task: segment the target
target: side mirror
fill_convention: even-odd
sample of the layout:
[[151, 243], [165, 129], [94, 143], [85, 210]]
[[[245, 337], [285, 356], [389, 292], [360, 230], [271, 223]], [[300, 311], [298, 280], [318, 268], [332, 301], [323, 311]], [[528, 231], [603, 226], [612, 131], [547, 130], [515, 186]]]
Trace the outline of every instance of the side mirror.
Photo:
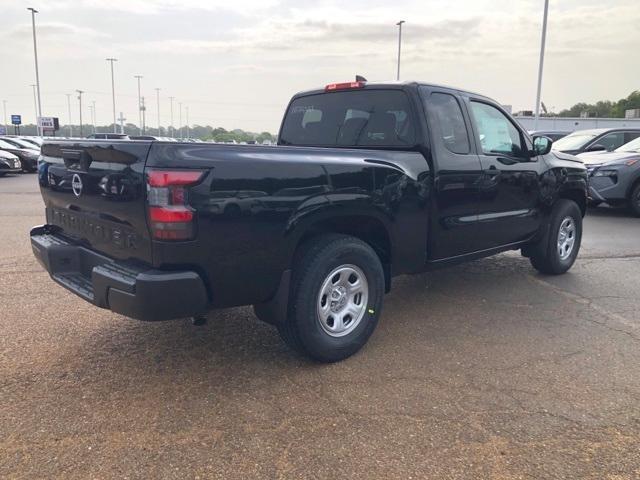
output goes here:
[[608, 149], [603, 145], [599, 144], [596, 144], [591, 146], [588, 149], [588, 151], [592, 152], [599, 151], [604, 151]]
[[535, 156], [540, 155], [544, 155], [548, 154], [551, 150], [552, 145], [553, 141], [549, 137], [543, 136], [533, 136], [533, 149], [532, 154]]

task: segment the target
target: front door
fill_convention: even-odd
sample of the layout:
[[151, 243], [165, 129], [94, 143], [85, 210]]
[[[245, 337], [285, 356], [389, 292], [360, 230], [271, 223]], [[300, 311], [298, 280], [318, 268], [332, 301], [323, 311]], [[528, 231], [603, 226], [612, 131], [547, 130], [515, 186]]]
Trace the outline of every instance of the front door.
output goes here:
[[478, 221], [479, 227], [477, 241], [482, 249], [489, 249], [522, 241], [532, 237], [540, 226], [539, 196], [540, 192], [539, 177], [541, 170], [539, 157], [530, 155], [531, 147], [529, 141], [511, 118], [498, 107], [483, 100], [470, 99], [467, 104], [473, 126], [475, 140], [482, 169], [482, 177], [478, 205]]

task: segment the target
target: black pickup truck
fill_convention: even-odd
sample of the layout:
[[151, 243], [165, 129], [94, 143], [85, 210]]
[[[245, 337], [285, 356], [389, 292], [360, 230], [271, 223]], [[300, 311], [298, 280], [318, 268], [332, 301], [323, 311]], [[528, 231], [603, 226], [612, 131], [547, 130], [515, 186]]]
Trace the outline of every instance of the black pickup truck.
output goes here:
[[587, 196], [587, 171], [576, 158], [550, 151], [551, 141], [545, 137], [530, 137], [496, 102], [479, 95], [455, 89], [419, 83], [382, 83], [346, 82], [294, 95], [283, 118], [277, 146], [227, 145], [115, 140], [74, 140], [45, 142], [40, 160], [39, 181], [46, 208], [47, 223], [30, 231], [34, 254], [55, 281], [95, 305], [140, 320], [161, 320], [185, 317], [202, 318], [210, 309], [252, 304], [258, 318], [276, 325], [287, 345], [317, 360], [328, 362], [341, 360], [359, 351], [376, 327], [392, 278], [518, 249], [543, 274], [561, 274], [571, 267], [579, 251]]

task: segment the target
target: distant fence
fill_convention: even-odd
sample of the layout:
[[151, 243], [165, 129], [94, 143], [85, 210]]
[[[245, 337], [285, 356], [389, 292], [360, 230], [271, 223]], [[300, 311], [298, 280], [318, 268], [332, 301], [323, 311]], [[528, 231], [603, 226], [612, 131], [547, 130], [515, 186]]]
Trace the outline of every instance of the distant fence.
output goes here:
[[[598, 128], [621, 128], [625, 127], [640, 128], [640, 118], [631, 119], [619, 118], [590, 118], [568, 117], [540, 117], [538, 123], [537, 130], [553, 130], [570, 132], [580, 130]], [[515, 116], [514, 118], [527, 130], [534, 130], [535, 117]]]

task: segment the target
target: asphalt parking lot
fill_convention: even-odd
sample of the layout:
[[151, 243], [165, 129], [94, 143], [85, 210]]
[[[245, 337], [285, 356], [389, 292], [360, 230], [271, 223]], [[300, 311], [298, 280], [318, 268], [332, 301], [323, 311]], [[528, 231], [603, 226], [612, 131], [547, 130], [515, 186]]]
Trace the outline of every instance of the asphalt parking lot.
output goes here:
[[395, 280], [378, 329], [361, 353], [337, 365], [316, 365], [290, 353], [273, 328], [256, 320], [249, 307], [213, 312], [206, 327], [194, 327], [187, 320], [144, 324], [93, 307], [53, 283], [34, 260], [28, 241], [28, 228], [43, 221], [43, 207], [33, 174], [0, 179], [0, 478], [336, 478], [501, 478], [640, 479], [640, 220], [620, 210], [598, 209], [587, 215], [582, 253], [573, 269], [562, 277], [539, 276], [520, 255], [507, 254], [446, 270]]

